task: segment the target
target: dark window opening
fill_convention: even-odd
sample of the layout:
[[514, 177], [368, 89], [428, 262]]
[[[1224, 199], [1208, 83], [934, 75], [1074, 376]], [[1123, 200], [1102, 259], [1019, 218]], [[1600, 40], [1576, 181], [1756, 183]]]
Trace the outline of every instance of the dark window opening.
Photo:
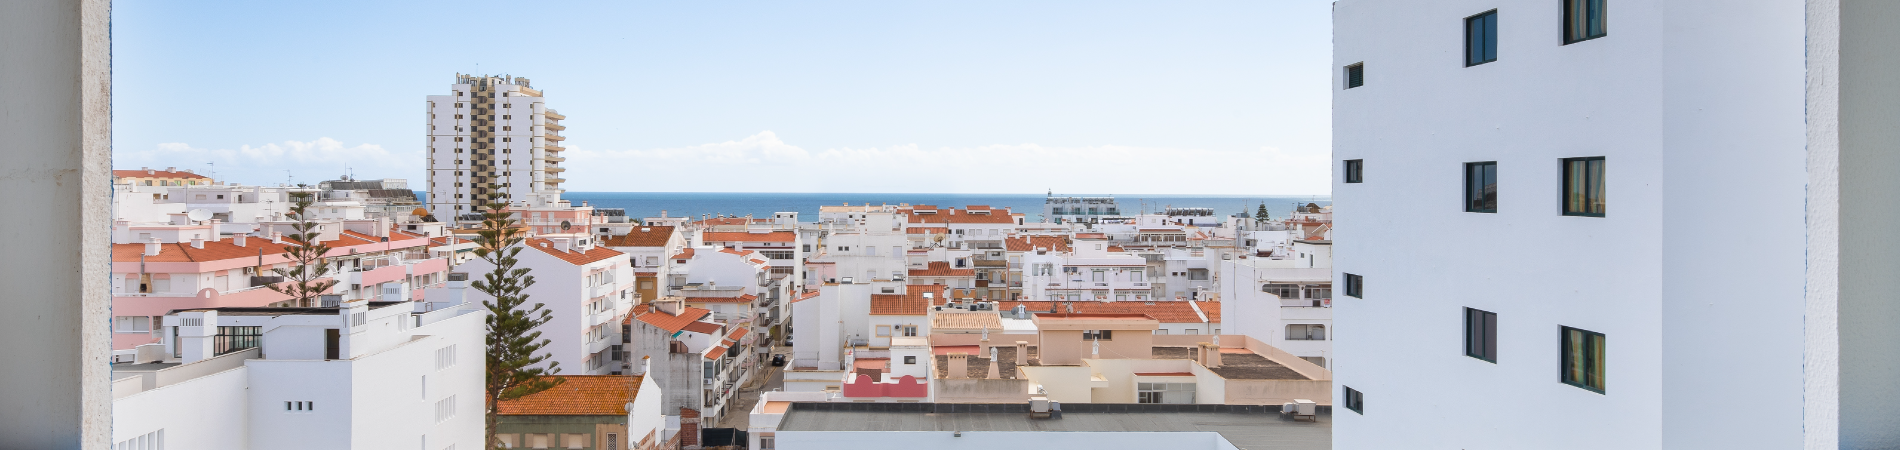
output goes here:
[[1361, 392], [1349, 387], [1342, 386], [1343, 392], [1343, 403], [1346, 408], [1362, 415], [1364, 414], [1363, 407], [1363, 395]]
[[1345, 183], [1362, 183], [1363, 179], [1363, 160], [1357, 159], [1344, 161], [1344, 173]]
[[1348, 273], [1344, 275], [1345, 279], [1343, 283], [1345, 287], [1346, 295], [1355, 298], [1363, 298], [1363, 280], [1362, 276]]
[[1492, 213], [1497, 212], [1497, 162], [1474, 162], [1465, 164], [1465, 212]]
[[1607, 23], [1606, 0], [1563, 0], [1562, 25], [1563, 43], [1567, 45], [1573, 43], [1602, 37], [1607, 35]]
[[1599, 393], [1605, 393], [1605, 354], [1606, 338], [1604, 334], [1568, 327], [1561, 327], [1561, 382]]
[[1465, 50], [1467, 67], [1495, 61], [1497, 57], [1497, 11], [1493, 10], [1466, 18], [1466, 46]]
[[1363, 63], [1355, 63], [1344, 68], [1345, 88], [1348, 89], [1359, 87], [1363, 85]]
[[1497, 315], [1491, 312], [1469, 308], [1465, 308], [1465, 355], [1493, 363], [1497, 363]]
[[1603, 217], [1606, 211], [1605, 162], [1604, 157], [1586, 157], [1562, 159], [1563, 183], [1563, 214], [1574, 216]]

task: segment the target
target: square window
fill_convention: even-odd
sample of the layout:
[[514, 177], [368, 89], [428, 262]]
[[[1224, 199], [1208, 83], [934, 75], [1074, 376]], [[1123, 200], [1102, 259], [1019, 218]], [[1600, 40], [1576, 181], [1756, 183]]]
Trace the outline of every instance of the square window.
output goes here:
[[875, 333], [877, 337], [889, 337], [891, 334], [891, 326], [887, 325], [877, 325]]
[[1359, 414], [1363, 415], [1363, 395], [1361, 392], [1349, 387], [1343, 386], [1343, 403], [1346, 408]]
[[1465, 164], [1465, 212], [1493, 213], [1497, 212], [1497, 168], [1496, 162], [1474, 162]]
[[1356, 298], [1363, 298], [1363, 278], [1359, 275], [1347, 273], [1344, 276], [1345, 295]]
[[1344, 175], [1345, 183], [1361, 183], [1363, 180], [1363, 160], [1358, 159], [1344, 161]]
[[1605, 157], [1584, 157], [1562, 159], [1563, 183], [1563, 214], [1573, 216], [1604, 217], [1606, 209]]
[[1465, 343], [1466, 355], [1475, 358], [1494, 363], [1497, 361], [1497, 315], [1491, 312], [1469, 308], [1465, 308]]
[[904, 364], [911, 365], [916, 363], [916, 356], [904, 356]]
[[1561, 356], [1562, 370], [1560, 376], [1561, 382], [1599, 393], [1605, 393], [1605, 354], [1606, 338], [1604, 334], [1568, 327], [1560, 327], [1561, 337]]
[[1497, 10], [1492, 10], [1465, 19], [1466, 29], [1466, 46], [1465, 50], [1467, 67], [1495, 61], [1497, 57]]
[[1607, 19], [1606, 4], [1607, 0], [1563, 0], [1562, 25], [1563, 41], [1564, 45], [1607, 36]]
[[1363, 63], [1356, 63], [1344, 67], [1344, 76], [1345, 88], [1348, 89], [1359, 87], [1363, 85]]

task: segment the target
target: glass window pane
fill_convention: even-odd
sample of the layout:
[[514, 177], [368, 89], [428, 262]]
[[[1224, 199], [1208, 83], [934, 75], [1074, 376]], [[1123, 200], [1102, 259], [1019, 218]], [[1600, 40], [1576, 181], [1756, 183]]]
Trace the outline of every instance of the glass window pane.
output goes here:
[[1497, 31], [1497, 14], [1493, 12], [1484, 16], [1484, 33], [1485, 38], [1484, 49], [1484, 61], [1494, 61], [1497, 57], [1497, 46], [1499, 41]]
[[1605, 188], [1605, 162], [1602, 158], [1588, 161], [1589, 183], [1591, 188], [1588, 194], [1590, 198], [1590, 207], [1589, 212], [1593, 214], [1604, 214], [1606, 209]]

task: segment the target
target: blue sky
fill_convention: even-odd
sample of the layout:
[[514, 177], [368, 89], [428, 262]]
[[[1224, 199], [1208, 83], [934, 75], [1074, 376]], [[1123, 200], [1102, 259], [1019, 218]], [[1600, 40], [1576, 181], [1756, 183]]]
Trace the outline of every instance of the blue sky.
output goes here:
[[423, 178], [424, 96], [445, 93], [457, 72], [528, 76], [567, 118], [569, 191], [885, 192], [1233, 194], [1325, 194], [1329, 191], [1331, 2], [1322, 0], [1184, 2], [1046, 1], [892, 2], [888, 1], [714, 2], [240, 2], [146, 1], [114, 3], [115, 150], [117, 167], [176, 166], [203, 170], [214, 161], [218, 178], [244, 183], [312, 182], [337, 176], [350, 164], [358, 178]]

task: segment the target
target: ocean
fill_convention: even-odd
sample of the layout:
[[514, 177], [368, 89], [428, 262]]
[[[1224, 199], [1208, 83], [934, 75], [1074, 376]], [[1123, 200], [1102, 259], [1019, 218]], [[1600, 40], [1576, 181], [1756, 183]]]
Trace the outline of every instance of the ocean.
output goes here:
[[[663, 210], [671, 217], [687, 216], [697, 218], [703, 214], [770, 218], [774, 212], [797, 211], [804, 222], [816, 221], [820, 205], [904, 203], [954, 207], [985, 205], [995, 208], [1009, 207], [1013, 212], [1024, 213], [1028, 221], [1039, 221], [1046, 194], [944, 194], [922, 193], [684, 193], [662, 192], [566, 192], [562, 197], [577, 204], [583, 202], [598, 208], [623, 208], [631, 218], [658, 217]], [[1273, 218], [1286, 218], [1295, 204], [1315, 203], [1330, 206], [1329, 196], [1203, 196], [1181, 195], [1114, 195], [1125, 215], [1144, 211], [1157, 212], [1168, 207], [1210, 207], [1220, 216], [1243, 212], [1252, 215], [1263, 202]]]

